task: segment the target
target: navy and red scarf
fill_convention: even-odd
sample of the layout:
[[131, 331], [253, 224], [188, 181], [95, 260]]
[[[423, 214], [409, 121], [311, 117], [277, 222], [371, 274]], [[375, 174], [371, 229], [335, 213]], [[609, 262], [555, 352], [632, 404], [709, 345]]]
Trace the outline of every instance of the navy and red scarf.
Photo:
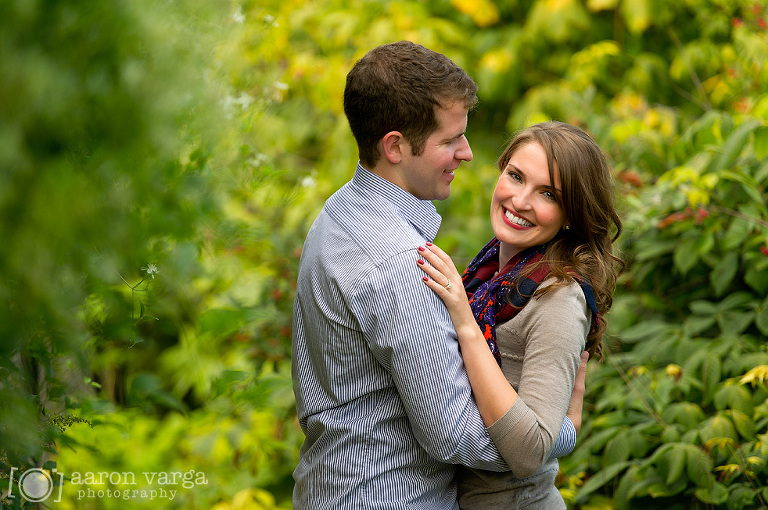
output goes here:
[[[469, 265], [462, 276], [462, 280], [469, 299], [469, 303], [476, 320], [497, 362], [501, 367], [501, 359], [496, 340], [496, 326], [513, 318], [527, 303], [540, 283], [546, 278], [550, 271], [546, 264], [541, 264], [531, 273], [518, 281], [518, 277], [523, 270], [536, 264], [543, 258], [546, 245], [535, 246], [522, 251], [514, 256], [503, 268], [499, 269], [499, 254], [500, 242], [494, 237], [478, 254]], [[593, 320], [597, 321], [599, 314], [592, 289], [588, 282], [580, 279], [580, 284], [584, 292], [587, 303], [593, 314]]]

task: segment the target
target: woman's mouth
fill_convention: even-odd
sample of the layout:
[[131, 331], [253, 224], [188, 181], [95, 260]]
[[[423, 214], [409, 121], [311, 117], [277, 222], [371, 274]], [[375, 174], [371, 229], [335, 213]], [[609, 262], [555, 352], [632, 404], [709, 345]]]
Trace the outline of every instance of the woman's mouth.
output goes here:
[[504, 208], [504, 213], [507, 219], [511, 222], [522, 227], [526, 227], [526, 228], [534, 226], [534, 224], [528, 221], [523, 218], [516, 216], [508, 210]]

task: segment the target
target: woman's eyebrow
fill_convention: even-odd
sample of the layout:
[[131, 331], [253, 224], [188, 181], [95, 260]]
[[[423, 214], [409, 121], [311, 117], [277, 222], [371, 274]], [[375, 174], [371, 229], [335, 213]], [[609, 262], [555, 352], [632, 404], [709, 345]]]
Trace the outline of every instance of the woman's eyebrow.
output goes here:
[[[562, 194], [562, 189], [558, 188], [551, 184], [547, 184], [542, 186], [541, 187], [549, 189], [558, 193]], [[521, 169], [516, 166], [510, 162], [507, 166], [512, 168], [519, 173], [524, 177], [526, 177], [526, 173]]]

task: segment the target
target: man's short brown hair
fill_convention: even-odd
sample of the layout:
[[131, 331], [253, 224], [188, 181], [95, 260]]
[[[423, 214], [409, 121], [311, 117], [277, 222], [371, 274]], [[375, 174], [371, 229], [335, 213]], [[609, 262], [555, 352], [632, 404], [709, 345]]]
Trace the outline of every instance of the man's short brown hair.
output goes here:
[[358, 146], [360, 161], [368, 168], [374, 167], [380, 156], [377, 145], [387, 132], [400, 131], [410, 144], [414, 155], [419, 155], [423, 152], [426, 139], [439, 127], [436, 115], [436, 107], [449, 107], [461, 100], [469, 110], [476, 102], [477, 85], [467, 73], [446, 56], [409, 41], [401, 41], [375, 47], [357, 61], [347, 76], [344, 94], [344, 110]]

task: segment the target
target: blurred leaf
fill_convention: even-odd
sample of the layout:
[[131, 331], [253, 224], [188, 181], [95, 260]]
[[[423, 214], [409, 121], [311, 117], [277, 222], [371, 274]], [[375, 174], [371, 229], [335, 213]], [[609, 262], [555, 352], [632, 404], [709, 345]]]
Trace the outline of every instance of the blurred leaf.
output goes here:
[[670, 335], [673, 330], [673, 326], [661, 321], [643, 321], [633, 326], [622, 332], [621, 337], [622, 341], [630, 344], [645, 340], [656, 339]]
[[580, 489], [577, 496], [577, 501], [583, 501], [593, 492], [599, 489], [618, 475], [628, 467], [632, 465], [631, 462], [619, 462], [621, 463], [608, 465], [602, 470], [588, 480]]
[[728, 498], [728, 489], [722, 484], [713, 480], [707, 486], [696, 489], [695, 493], [697, 498], [704, 503], [717, 505], [725, 503]]
[[674, 252], [674, 259], [675, 267], [684, 275], [695, 266], [699, 259], [700, 253], [697, 247], [700, 241], [699, 235], [684, 235], [680, 241], [678, 242]]
[[738, 261], [738, 254], [734, 252], [729, 252], [724, 255], [722, 260], [715, 266], [710, 274], [710, 280], [715, 291], [716, 295], [720, 296], [732, 282], [736, 275], [739, 266]]
[[645, 31], [651, 25], [651, 9], [650, 0], [624, 0], [622, 3], [622, 12], [626, 23], [632, 33], [639, 34]]
[[710, 401], [713, 397], [713, 392], [716, 386], [719, 384], [722, 372], [722, 363], [720, 359], [711, 355], [706, 357], [702, 365], [702, 378], [704, 393], [705, 391], [704, 398], [706, 402]]
[[604, 466], [608, 466], [610, 465], [624, 462], [628, 460], [630, 455], [630, 444], [626, 434], [620, 433], [608, 442], [606, 446], [603, 461]]
[[735, 384], [727, 384], [716, 393], [714, 402], [717, 409], [722, 410], [728, 408], [733, 409], [750, 416], [753, 414], [753, 407], [750, 392], [744, 386]]
[[688, 445], [685, 448], [685, 461], [688, 478], [699, 487], [706, 486], [710, 480], [713, 467], [712, 461], [708, 455], [702, 450], [694, 446]]
[[215, 337], [224, 337], [232, 334], [244, 326], [246, 313], [243, 309], [231, 309], [217, 308], [208, 310], [200, 314], [198, 318], [198, 326], [201, 333], [205, 334], [209, 334]]
[[738, 334], [743, 332], [754, 320], [755, 316], [754, 312], [732, 312], [724, 312], [718, 316], [718, 323], [723, 334]]
[[668, 405], [664, 410], [662, 414], [662, 419], [667, 423], [679, 423], [688, 428], [693, 428], [699, 424], [704, 420], [705, 415], [700, 406], [694, 403], [686, 402], [679, 402]]
[[758, 308], [757, 307], [756, 314], [755, 323], [758, 328], [764, 335], [768, 336], [768, 296], [766, 298]]
[[730, 133], [716, 158], [712, 162], [710, 166], [710, 171], [715, 171], [728, 170], [733, 169], [734, 162], [746, 145], [749, 140], [750, 136], [760, 125], [757, 121], [747, 121], [737, 127]]
[[748, 414], [735, 410], [731, 413], [735, 428], [743, 438], [750, 441], [755, 439], [755, 432], [756, 428], [755, 423], [751, 418], [751, 408], [750, 410], [750, 414]]

